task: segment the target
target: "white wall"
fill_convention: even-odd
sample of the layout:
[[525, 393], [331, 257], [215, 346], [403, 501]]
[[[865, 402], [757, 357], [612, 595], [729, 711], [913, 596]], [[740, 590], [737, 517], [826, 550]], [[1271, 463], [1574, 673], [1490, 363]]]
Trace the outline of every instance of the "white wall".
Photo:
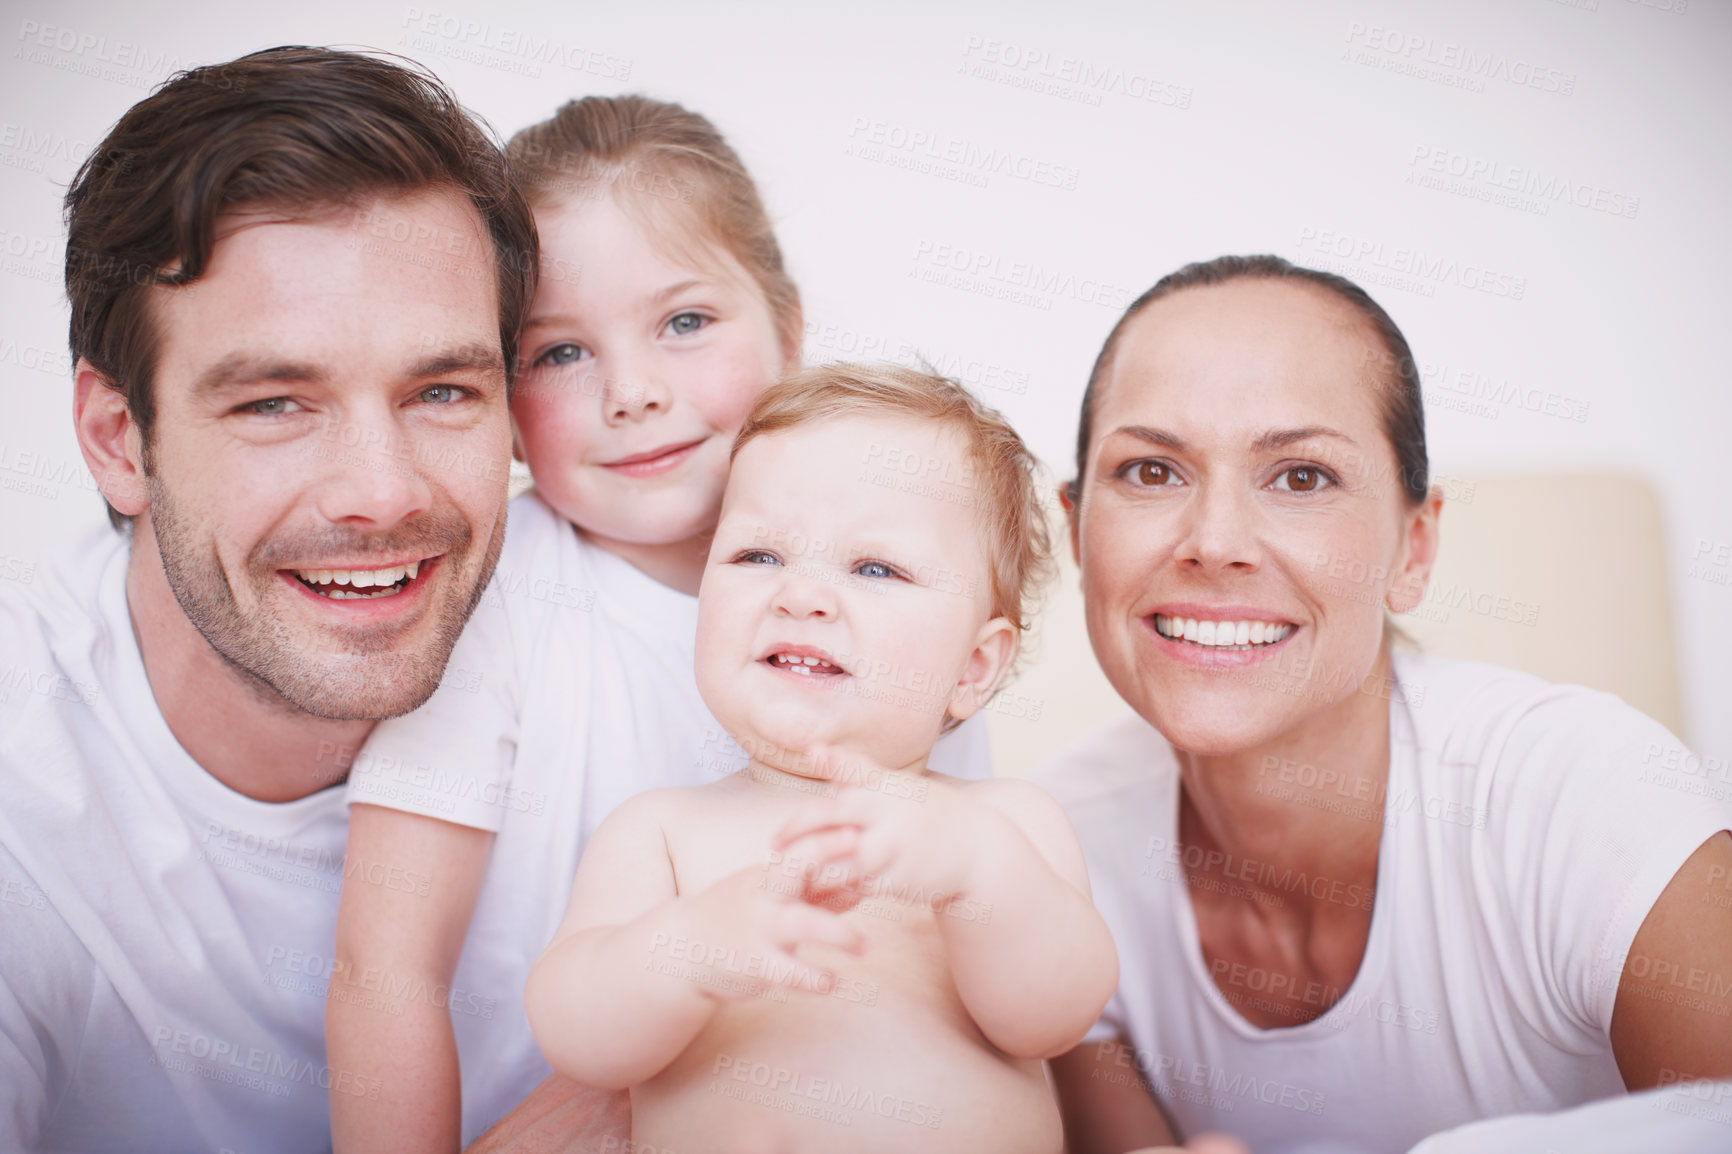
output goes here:
[[[1663, 502], [1689, 737], [1705, 757], [1732, 758], [1732, 519], [1724, 443], [1732, 416], [1722, 339], [1732, 310], [1728, 197], [1732, 187], [1732, 5], [1712, 0], [1531, 0], [1064, 4], [732, 4], [295, 2], [237, 14], [235, 3], [182, 0], [167, 14], [120, 2], [7, 0], [0, 102], [0, 579], [9, 579], [103, 514], [71, 437], [58, 200], [78, 160], [124, 110], [173, 69], [290, 41], [380, 47], [422, 58], [505, 133], [581, 93], [638, 91], [682, 101], [710, 115], [736, 143], [763, 185], [808, 304], [811, 356], [924, 354], [941, 368], [980, 382], [1062, 474], [1085, 370], [1121, 305], [1177, 264], [1226, 252], [1271, 251], [1354, 275], [1388, 307], [1428, 366], [1430, 447], [1438, 471], [1623, 470], [1652, 480]], [[1429, 156], [1450, 168], [1495, 164], [1495, 178], [1533, 181], [1518, 204], [1501, 203], [1485, 177], [1426, 188]], [[996, 152], [1013, 162], [1002, 170], [969, 167]], [[949, 151], [965, 171], [933, 171]], [[970, 280], [948, 262], [981, 267]]]

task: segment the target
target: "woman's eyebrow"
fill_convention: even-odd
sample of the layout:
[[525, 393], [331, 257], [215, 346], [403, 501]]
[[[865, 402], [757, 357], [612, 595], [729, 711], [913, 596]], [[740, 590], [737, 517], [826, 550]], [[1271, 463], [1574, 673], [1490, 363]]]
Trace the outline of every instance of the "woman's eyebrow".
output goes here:
[[1182, 438], [1166, 430], [1142, 425], [1129, 425], [1116, 428], [1112, 434], [1124, 434], [1152, 444], [1183, 452], [1189, 448], [1188, 443]]
[[1253, 442], [1254, 451], [1267, 452], [1277, 450], [1298, 442], [1318, 437], [1333, 437], [1344, 441], [1351, 445], [1356, 445], [1352, 438], [1341, 432], [1325, 426], [1312, 425], [1288, 429], [1269, 430], [1259, 435]]

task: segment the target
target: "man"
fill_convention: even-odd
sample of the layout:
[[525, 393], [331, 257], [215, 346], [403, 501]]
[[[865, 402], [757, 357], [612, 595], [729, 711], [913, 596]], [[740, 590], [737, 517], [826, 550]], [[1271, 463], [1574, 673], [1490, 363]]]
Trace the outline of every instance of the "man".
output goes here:
[[378, 1094], [366, 1077], [325, 1067], [322, 1027], [338, 891], [345, 882], [424, 890], [438, 882], [343, 858], [346, 817], [339, 781], [376, 720], [412, 711], [438, 687], [451, 649], [492, 571], [503, 538], [510, 438], [506, 391], [537, 262], [533, 221], [493, 145], [431, 76], [360, 54], [284, 47], [182, 74], [128, 112], [83, 166], [66, 197], [76, 431], [83, 454], [119, 530], [79, 540], [24, 591], [0, 591], [0, 1010], [0, 1150], [304, 1151], [327, 1148], [330, 1093]]

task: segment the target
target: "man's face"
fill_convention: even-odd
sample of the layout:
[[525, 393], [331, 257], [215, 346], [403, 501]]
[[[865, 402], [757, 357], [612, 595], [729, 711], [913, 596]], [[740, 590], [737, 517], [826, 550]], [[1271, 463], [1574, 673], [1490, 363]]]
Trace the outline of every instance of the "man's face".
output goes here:
[[457, 193], [422, 193], [319, 214], [243, 213], [224, 219], [207, 273], [188, 288], [158, 290], [151, 304], [159, 335], [147, 512], [134, 531], [153, 532], [169, 583], [188, 618], [226, 662], [302, 711], [330, 719], [379, 719], [412, 710], [429, 696], [495, 562], [503, 536], [510, 436], [491, 247], [478, 213]]

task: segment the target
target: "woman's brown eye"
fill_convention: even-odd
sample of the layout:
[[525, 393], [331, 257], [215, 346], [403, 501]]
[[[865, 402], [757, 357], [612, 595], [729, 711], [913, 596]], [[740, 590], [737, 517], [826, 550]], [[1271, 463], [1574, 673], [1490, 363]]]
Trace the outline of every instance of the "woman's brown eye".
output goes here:
[[1316, 470], [1302, 467], [1297, 467], [1287, 471], [1288, 483], [1287, 487], [1292, 491], [1306, 492], [1314, 490], [1318, 483], [1318, 474]]
[[1170, 470], [1167, 466], [1158, 462], [1150, 462], [1146, 461], [1138, 463], [1135, 469], [1136, 478], [1141, 485], [1150, 486], [1158, 486], [1165, 485], [1169, 480], [1171, 475]]

